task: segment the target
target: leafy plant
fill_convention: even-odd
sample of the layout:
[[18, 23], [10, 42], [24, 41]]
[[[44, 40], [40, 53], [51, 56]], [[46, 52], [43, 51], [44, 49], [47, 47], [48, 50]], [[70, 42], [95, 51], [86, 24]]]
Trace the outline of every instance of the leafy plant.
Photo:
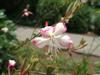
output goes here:
[[90, 62], [85, 58], [83, 58], [82, 61], [74, 65], [74, 67], [75, 67], [73, 71], [73, 75], [92, 75], [92, 73], [90, 67]]
[[100, 61], [96, 61], [98, 62], [95, 62], [95, 68], [96, 74], [100, 74]]
[[7, 70], [8, 60], [10, 59], [14, 59], [13, 54], [12, 56], [11, 51], [16, 44], [15, 45], [16, 39], [14, 32], [15, 28], [14, 24], [11, 20], [7, 19], [6, 15], [4, 14], [4, 10], [0, 10], [0, 65], [1, 69], [0, 67], [0, 73], [2, 73], [2, 72]]

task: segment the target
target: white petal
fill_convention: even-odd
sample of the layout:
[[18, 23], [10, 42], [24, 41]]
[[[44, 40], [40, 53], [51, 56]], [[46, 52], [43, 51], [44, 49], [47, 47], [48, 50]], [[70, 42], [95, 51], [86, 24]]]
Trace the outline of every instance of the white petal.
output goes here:
[[57, 35], [64, 33], [67, 29], [65, 26], [65, 24], [61, 22], [60, 22], [56, 24], [54, 34]]
[[71, 39], [68, 35], [63, 35], [65, 34], [61, 35], [58, 37], [57, 38], [57, 42], [58, 40], [61, 48], [67, 48], [65, 49], [70, 48], [71, 48], [72, 44], [73, 46], [73, 41]]
[[48, 39], [46, 38], [41, 37], [37, 37], [31, 40], [33, 41], [30, 42], [34, 43], [32, 44], [39, 48], [42, 48], [46, 46], [48, 42]]

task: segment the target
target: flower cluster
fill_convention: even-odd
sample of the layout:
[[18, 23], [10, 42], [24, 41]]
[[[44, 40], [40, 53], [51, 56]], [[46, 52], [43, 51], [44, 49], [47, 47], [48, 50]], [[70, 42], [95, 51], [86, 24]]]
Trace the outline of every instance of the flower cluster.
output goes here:
[[41, 31], [39, 31], [41, 36], [40, 37], [36, 37], [32, 39], [32, 41], [33, 45], [34, 45], [39, 48], [49, 47], [48, 48], [48, 53], [54, 53], [58, 54], [56, 53], [60, 51], [58, 50], [64, 49], [68, 49], [73, 48], [73, 42], [70, 37], [66, 34], [65, 33], [67, 29], [64, 22], [59, 22], [54, 26], [46, 26], [43, 28], [39, 30]]

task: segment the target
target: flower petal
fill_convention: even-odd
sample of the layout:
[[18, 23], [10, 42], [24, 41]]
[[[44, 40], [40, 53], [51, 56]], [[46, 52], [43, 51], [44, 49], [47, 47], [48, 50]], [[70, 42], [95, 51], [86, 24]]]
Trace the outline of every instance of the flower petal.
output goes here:
[[37, 37], [33, 39], [31, 40], [33, 41], [31, 41], [33, 45], [34, 45], [39, 48], [42, 48], [46, 46], [48, 41], [48, 39], [41, 37]]
[[67, 29], [65, 26], [66, 25], [62, 22], [60, 22], [56, 24], [54, 34], [57, 35], [64, 33]]
[[40, 30], [40, 34], [44, 37], [49, 37], [51, 32], [52, 34], [54, 30], [54, 27], [50, 26], [47, 26], [45, 27]]
[[67, 49], [68, 47], [68, 49], [73, 47], [73, 42], [69, 36], [67, 35], [63, 35], [65, 34], [61, 35], [61, 37], [58, 37], [59, 41], [58, 39], [60, 46], [61, 44], [61, 48], [63, 48]]

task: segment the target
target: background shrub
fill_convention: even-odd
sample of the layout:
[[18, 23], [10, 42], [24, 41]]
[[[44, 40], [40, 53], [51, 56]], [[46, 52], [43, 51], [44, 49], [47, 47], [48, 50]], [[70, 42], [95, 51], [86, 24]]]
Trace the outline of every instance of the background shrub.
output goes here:
[[1, 72], [7, 72], [7, 67], [9, 58], [10, 59], [14, 59], [14, 56], [12, 54], [12, 49], [13, 51], [15, 44], [16, 46], [16, 39], [14, 31], [15, 30], [15, 26], [13, 25], [15, 25], [12, 21], [8, 19], [4, 13], [4, 10], [0, 10], [0, 75], [3, 73]]

